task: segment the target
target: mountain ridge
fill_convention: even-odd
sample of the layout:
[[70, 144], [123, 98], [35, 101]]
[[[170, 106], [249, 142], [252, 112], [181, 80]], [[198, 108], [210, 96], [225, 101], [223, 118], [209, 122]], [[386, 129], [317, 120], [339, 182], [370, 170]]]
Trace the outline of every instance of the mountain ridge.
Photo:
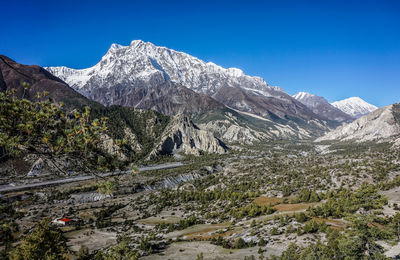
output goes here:
[[[184, 92], [193, 91], [189, 100], [198, 100], [188, 107], [194, 110], [186, 109], [187, 114], [193, 117], [201, 117], [203, 113], [218, 111], [226, 111], [218, 103], [241, 112], [250, 113], [278, 123], [289, 124], [308, 132], [307, 136], [312, 136], [321, 131], [327, 131], [331, 127], [336, 127], [338, 123], [331, 121], [327, 122], [326, 119], [316, 114], [300, 102], [294, 99], [280, 88], [269, 86], [261, 77], [245, 75], [240, 69], [232, 68], [225, 69], [211, 62], [205, 62], [188, 54], [134, 39], [128, 47], [112, 43], [110, 48], [97, 64], [89, 68], [77, 70], [65, 67], [46, 67], [48, 71], [61, 78], [80, 93], [107, 106], [116, 104], [124, 106], [138, 107], [146, 109], [152, 109], [172, 116], [186, 110], [179, 107], [186, 105], [175, 101], [185, 99], [180, 95]], [[165, 104], [174, 104], [175, 109], [165, 111]], [[208, 104], [203, 107], [209, 106], [213, 109], [196, 109], [199, 104]], [[176, 88], [188, 89], [177, 94]], [[171, 91], [167, 91], [161, 86], [169, 86]], [[286, 134], [277, 138], [286, 138]], [[158, 97], [164, 92], [162, 99]], [[212, 98], [215, 102], [208, 99]]]
[[314, 113], [319, 115], [329, 120], [336, 121], [340, 123], [353, 121], [355, 118], [345, 113], [339, 109], [333, 106], [323, 97], [312, 94], [305, 92], [300, 92], [292, 96], [312, 110]]
[[372, 141], [387, 141], [385, 140], [393, 141], [393, 139], [399, 137], [400, 133], [400, 103], [396, 103], [376, 110], [359, 118], [352, 122], [341, 126], [329, 132], [325, 135], [316, 139], [317, 142], [320, 141], [334, 140], [347, 141], [351, 140], [359, 142]]
[[[16, 92], [14, 95], [18, 98], [25, 98], [31, 101], [37, 101], [37, 94], [47, 90], [49, 96], [40, 99], [49, 98], [56, 102], [62, 102], [66, 104], [66, 110], [79, 110], [88, 105], [91, 109], [91, 117], [95, 118], [108, 117], [107, 130], [102, 139], [102, 149], [111, 154], [115, 153], [117, 148], [115, 144], [115, 139], [127, 139], [126, 149], [130, 156], [136, 157], [131, 159], [141, 159], [148, 155], [155, 149], [154, 145], [158, 142], [163, 142], [160, 138], [170, 125], [170, 118], [167, 116], [152, 110], [146, 110], [129, 107], [123, 107], [114, 105], [109, 107], [105, 107], [99, 103], [88, 99], [74, 90], [66, 83], [39, 66], [35, 65], [26, 65], [20, 64], [3, 55], [0, 55], [0, 91], [11, 91], [13, 88]], [[215, 152], [222, 153], [226, 151], [226, 146], [211, 134], [197, 131], [193, 123], [181, 124], [184, 119], [174, 121], [181, 126], [185, 126], [185, 129], [180, 129], [186, 133], [185, 139], [179, 140], [180, 151], [184, 153], [197, 154], [204, 152], [211, 153]], [[159, 154], [168, 154], [170, 151], [164, 151], [157, 147]], [[23, 86], [24, 81], [31, 85], [26, 91]], [[194, 147], [188, 141], [193, 140], [199, 140]], [[127, 159], [127, 156], [121, 156]]]
[[[205, 62], [188, 54], [163, 47], [158, 47], [151, 43], [135, 40], [128, 46], [111, 47], [97, 64], [89, 68], [77, 70], [64, 67], [46, 67], [50, 72], [62, 79], [79, 92], [92, 99], [100, 85], [104, 89], [120, 86], [128, 86], [132, 89], [146, 83], [152, 87], [168, 80], [197, 92], [205, 94], [226, 105], [244, 112], [248, 112], [269, 118], [269, 113], [265, 113], [266, 109], [279, 117], [284, 118], [285, 113], [289, 113], [289, 115], [306, 119], [319, 117], [296, 101], [280, 88], [269, 86], [261, 77], [245, 75], [240, 69], [234, 68], [225, 69], [211, 62]], [[235, 95], [228, 94], [235, 90]], [[287, 109], [282, 106], [291, 107]]]

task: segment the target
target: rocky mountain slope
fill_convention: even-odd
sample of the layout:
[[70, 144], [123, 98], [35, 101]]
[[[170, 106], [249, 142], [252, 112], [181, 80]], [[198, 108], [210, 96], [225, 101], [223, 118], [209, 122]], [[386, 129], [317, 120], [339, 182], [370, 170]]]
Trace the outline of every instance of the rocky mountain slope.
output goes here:
[[332, 105], [324, 98], [320, 96], [315, 95], [304, 92], [299, 92], [292, 97], [294, 98], [302, 103], [312, 110], [314, 113], [320, 115], [320, 116], [329, 120], [336, 121], [340, 123], [345, 122], [350, 122], [354, 120], [354, 118], [340, 110]]
[[366, 102], [360, 98], [358, 97], [351, 97], [340, 101], [333, 102], [332, 105], [345, 113], [350, 115], [353, 117], [358, 118], [371, 112], [379, 108], [375, 106]]
[[[209, 133], [206, 139], [207, 133], [201, 132], [192, 124], [180, 124], [172, 125], [168, 116], [149, 110], [138, 109], [130, 107], [112, 106], [106, 107], [96, 102], [90, 100], [78, 93], [60, 79], [54, 76], [44, 69], [35, 65], [24, 65], [17, 63], [5, 56], [0, 56], [0, 81], [1, 91], [16, 89], [16, 97], [23, 97], [35, 101], [37, 92], [49, 91], [49, 97], [56, 101], [61, 101], [68, 105], [67, 110], [77, 109], [81, 109], [85, 106], [91, 106], [91, 114], [92, 118], [108, 117], [108, 127], [106, 135], [102, 137], [103, 143], [102, 145], [103, 149], [110, 153], [116, 153], [118, 149], [115, 144], [115, 139], [127, 139], [124, 159], [135, 160], [143, 158], [153, 151], [156, 143], [165, 141], [159, 136], [166, 136], [165, 132], [169, 132], [173, 126], [175, 130], [180, 127], [185, 127], [180, 130], [186, 133], [185, 138], [181, 140], [181, 146], [186, 147], [191, 147], [190, 151], [186, 149], [181, 149], [184, 154], [187, 150], [190, 154], [198, 154], [202, 152], [212, 153], [216, 152], [220, 153], [226, 149], [221, 141], [221, 147], [216, 147], [220, 143]], [[180, 91], [186, 93], [186, 101], [176, 100], [185, 104], [187, 109], [191, 109], [191, 105], [197, 109], [202, 107], [206, 108], [208, 104], [215, 104], [215, 107], [223, 106], [211, 98], [206, 98], [210, 103], [193, 105], [191, 95], [200, 95], [188, 89], [175, 87], [172, 83], [164, 83], [167, 85], [161, 90]], [[166, 112], [166, 114], [174, 114], [170, 111], [178, 112], [184, 112], [185, 106], [178, 106], [179, 110], [175, 110], [174, 104], [162, 102], [158, 102], [161, 104], [153, 104], [156, 106], [162, 104], [163, 106], [161, 110]], [[190, 140], [201, 140], [201, 145], [191, 146]], [[24, 91], [22, 84], [24, 82], [30, 83], [30, 88]], [[162, 154], [169, 154], [163, 150]]]
[[[67, 82], [72, 87], [86, 96], [107, 105], [118, 103], [119, 105], [134, 106], [140, 105], [140, 100], [131, 100], [119, 101], [115, 90], [125, 93], [129, 93], [133, 89], [146, 86], [149, 90], [167, 81], [177, 83], [199, 93], [205, 94], [228, 106], [242, 111], [254, 113], [266, 117], [270, 116], [264, 108], [269, 108], [270, 112], [280, 117], [297, 113], [304, 118], [310, 118], [309, 111], [300, 104], [294, 100], [278, 87], [270, 87], [262, 78], [246, 76], [241, 70], [234, 68], [225, 69], [211, 62], [207, 63], [185, 53], [172, 50], [139, 40], [135, 40], [128, 46], [113, 44], [108, 51], [95, 66], [81, 70], [77, 70], [64, 67], [50, 67], [45, 69]], [[110, 96], [108, 100], [101, 99], [106, 94]], [[293, 108], [291, 110], [285, 108]]]
[[351, 123], [343, 125], [319, 138], [315, 141], [336, 140], [344, 141], [349, 140], [354, 140], [360, 142], [376, 140], [387, 140], [392, 141], [400, 136], [400, 103], [397, 104], [390, 105], [374, 111], [358, 119]]
[[[309, 139], [317, 136], [321, 136], [324, 132], [330, 129], [327, 125], [321, 123], [317, 120], [311, 120], [306, 123], [300, 120], [296, 121], [292, 120], [275, 120], [266, 119], [256, 115], [227, 108], [222, 111], [214, 111], [203, 115], [194, 119], [196, 124], [201, 128], [211, 131], [219, 138], [230, 143], [252, 144], [274, 140], [285, 139]], [[309, 131], [310, 127], [314, 130]]]
[[[202, 112], [222, 111], [221, 104], [225, 105], [228, 109], [234, 109], [241, 112], [248, 113], [285, 125], [292, 123], [311, 136], [321, 131], [325, 131], [327, 123], [324, 119], [293, 98], [278, 87], [271, 87], [262, 78], [247, 76], [240, 69], [233, 68], [225, 69], [211, 62], [207, 63], [185, 53], [176, 51], [163, 47], [158, 47], [151, 43], [135, 40], [128, 46], [113, 44], [108, 51], [97, 64], [90, 68], [78, 70], [65, 67], [48, 67], [47, 70], [65, 81], [75, 89], [87, 97], [100, 102], [105, 105], [115, 104], [156, 110], [170, 115], [184, 112], [192, 116], [201, 116]], [[203, 111], [205, 107], [208, 107], [207, 111]], [[279, 138], [286, 138], [286, 136], [279, 136]], [[210, 98], [217, 102], [213, 102]], [[318, 128], [321, 124], [322, 128]]]
[[[14, 89], [16, 90], [15, 96], [21, 98], [23, 97], [29, 100], [37, 100], [36, 93], [45, 91], [49, 92], [48, 96], [56, 101], [62, 101], [66, 104], [71, 106], [78, 105], [84, 105], [94, 103], [75, 91], [64, 82], [39, 66], [35, 65], [25, 65], [17, 63], [11, 59], [3, 55], [0, 55], [0, 91], [4, 91]], [[24, 90], [22, 85], [25, 82], [30, 85], [29, 89]]]
[[201, 152], [214, 153], [222, 154], [226, 152], [228, 148], [223, 142], [214, 137], [212, 133], [208, 131], [199, 129], [187, 116], [181, 114], [173, 117], [166, 129], [161, 136], [159, 141], [156, 145], [151, 155], [174, 154], [180, 152], [187, 154], [200, 155]]

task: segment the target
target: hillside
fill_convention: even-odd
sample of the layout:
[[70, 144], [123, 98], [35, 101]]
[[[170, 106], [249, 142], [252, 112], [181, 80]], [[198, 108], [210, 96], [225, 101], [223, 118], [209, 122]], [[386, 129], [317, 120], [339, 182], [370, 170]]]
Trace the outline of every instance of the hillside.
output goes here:
[[400, 108], [400, 104], [396, 104], [390, 105], [374, 111], [364, 116], [363, 116], [351, 123], [343, 125], [319, 138], [315, 141], [334, 140], [344, 141], [347, 140], [353, 140], [358, 142], [373, 141], [393, 141], [400, 133], [399, 114]]
[[[17, 63], [5, 56], [0, 56], [0, 84], [2, 91], [14, 89], [17, 90], [15, 96], [19, 98], [23, 97], [32, 101], [37, 101], [37, 94], [47, 90], [48, 94], [47, 98], [41, 97], [41, 101], [50, 98], [54, 101], [65, 103], [67, 111], [81, 110], [86, 106], [91, 107], [91, 119], [104, 117], [108, 117], [106, 135], [102, 136], [103, 144], [103, 149], [112, 154], [117, 154], [116, 139], [124, 139], [127, 141], [124, 147], [122, 158], [126, 160], [133, 161], [144, 159], [154, 148], [155, 143], [161, 141], [160, 137], [166, 128], [170, 121], [170, 117], [154, 111], [118, 106], [114, 106], [106, 107], [81, 95], [71, 88], [64, 82], [58, 78], [50, 74], [47, 70], [35, 65], [24, 65]], [[189, 90], [182, 90], [189, 94], [188, 99], [190, 99], [190, 94], [195, 92]], [[174, 105], [165, 105], [166, 109], [174, 109]], [[24, 89], [23, 84], [24, 82], [29, 84], [29, 88]], [[171, 92], [175, 90], [172, 85], [170, 85]], [[207, 149], [203, 152], [213, 152]], [[210, 100], [214, 103], [218, 105], [216, 101]], [[211, 142], [216, 142], [210, 139]]]

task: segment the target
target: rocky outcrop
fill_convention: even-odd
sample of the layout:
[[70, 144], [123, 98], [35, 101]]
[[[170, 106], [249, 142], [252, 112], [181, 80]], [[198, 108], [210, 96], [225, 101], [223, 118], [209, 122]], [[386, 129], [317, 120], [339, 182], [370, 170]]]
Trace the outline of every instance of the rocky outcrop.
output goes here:
[[343, 125], [319, 138], [315, 141], [336, 140], [344, 141], [349, 140], [354, 140], [360, 142], [376, 140], [386, 140], [393, 141], [400, 133], [400, 122], [397, 117], [397, 112], [399, 109], [399, 104], [393, 104], [374, 111], [358, 119], [351, 123]]
[[40, 175], [40, 174], [45, 166], [45, 163], [43, 159], [41, 158], [39, 158], [39, 159], [35, 161], [27, 175], [27, 176], [32, 177]]
[[162, 179], [162, 180], [152, 184], [148, 184], [142, 185], [142, 190], [146, 190], [144, 191], [150, 190], [169, 189], [174, 188], [178, 186], [183, 183], [194, 180], [202, 178], [206, 175], [198, 173], [197, 173], [184, 173], [186, 174], [182, 174], [175, 176], [169, 176]]
[[221, 154], [226, 152], [228, 148], [223, 142], [213, 136], [211, 132], [199, 129], [186, 115], [178, 115], [173, 117], [159, 141], [152, 152], [150, 156], [159, 155], [180, 153], [198, 155], [202, 153], [214, 153]]
[[253, 144], [258, 143], [263, 140], [267, 140], [271, 138], [266, 133], [253, 130], [248, 127], [244, 127], [239, 125], [233, 124], [228, 120], [220, 120], [218, 121], [211, 121], [205, 124], [201, 124], [198, 126], [202, 129], [207, 130], [214, 133], [218, 136], [223, 140], [232, 143], [248, 144], [249, 145]]
[[133, 133], [131, 129], [127, 127], [125, 127], [124, 132], [125, 137], [129, 145], [135, 150], [139, 152], [141, 152], [143, 147], [140, 143], [137, 136]]
[[111, 137], [106, 134], [101, 134], [100, 137], [100, 148], [104, 150], [106, 152], [111, 155], [115, 155], [121, 160], [125, 160], [126, 158], [126, 157], [122, 152], [121, 148], [115, 144], [115, 142]]
[[[316, 136], [321, 136], [320, 132], [309, 131], [310, 129], [302, 124], [292, 121], [283, 121], [280, 123], [251, 114], [233, 110], [227, 110], [219, 114], [213, 113], [210, 115], [196, 121], [196, 124], [202, 129], [213, 132], [216, 137], [228, 143], [251, 144], [280, 139], [309, 139]], [[311, 120], [307, 122], [307, 126], [314, 126], [314, 129], [320, 129], [324, 131], [328, 131], [329, 127], [323, 124], [318, 120]]]

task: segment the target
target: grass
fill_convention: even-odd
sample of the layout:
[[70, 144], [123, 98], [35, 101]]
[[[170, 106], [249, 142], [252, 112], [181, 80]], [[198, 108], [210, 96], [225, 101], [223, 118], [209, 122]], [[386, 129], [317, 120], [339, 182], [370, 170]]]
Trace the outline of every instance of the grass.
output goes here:
[[236, 233], [238, 233], [238, 231], [236, 230], [230, 230], [223, 233], [217, 233], [217, 232], [210, 234], [211, 231], [215, 231], [215, 229], [212, 229], [207, 232], [206, 230], [192, 233], [190, 234], [185, 235], [185, 239], [188, 240], [209, 240], [215, 238], [222, 237], [226, 237]]
[[178, 223], [182, 218], [174, 216], [167, 216], [169, 217], [164, 217], [163, 219], [160, 217], [150, 217], [146, 219], [139, 220], [136, 222], [149, 225], [155, 225], [163, 223], [169, 224], [172, 223]]
[[211, 232], [216, 231], [220, 229], [229, 227], [230, 226], [230, 222], [224, 222], [226, 223], [212, 224], [199, 224], [192, 226], [180, 231], [174, 231], [179, 233], [178, 237], [179, 236], [183, 237], [190, 236], [196, 236], [202, 234], [206, 234]]
[[284, 198], [271, 197], [261, 196], [260, 196], [255, 199], [254, 200], [253, 202], [259, 206], [263, 206], [274, 205], [281, 203], [284, 201]]
[[231, 223], [222, 223], [220, 224], [211, 224], [206, 226], [202, 225], [197, 226], [192, 232], [184, 234], [183, 237], [187, 240], [197, 239], [198, 240], [206, 240], [214, 238], [223, 237], [225, 237], [238, 232], [237, 230], [231, 230], [221, 233], [215, 232], [220, 229], [228, 227]]
[[275, 209], [280, 212], [284, 212], [297, 211], [305, 210], [310, 207], [313, 207], [319, 203], [297, 203], [295, 204], [279, 204], [274, 206], [274, 210]]

